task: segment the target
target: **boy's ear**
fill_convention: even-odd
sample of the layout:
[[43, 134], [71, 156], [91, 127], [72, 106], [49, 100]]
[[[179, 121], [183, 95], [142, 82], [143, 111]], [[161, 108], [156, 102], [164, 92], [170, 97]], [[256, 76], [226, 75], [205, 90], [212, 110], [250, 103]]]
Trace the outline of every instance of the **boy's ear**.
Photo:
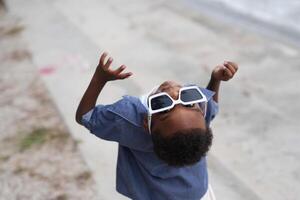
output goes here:
[[146, 132], [149, 132], [148, 127], [148, 117], [146, 114], [143, 118], [143, 126]]

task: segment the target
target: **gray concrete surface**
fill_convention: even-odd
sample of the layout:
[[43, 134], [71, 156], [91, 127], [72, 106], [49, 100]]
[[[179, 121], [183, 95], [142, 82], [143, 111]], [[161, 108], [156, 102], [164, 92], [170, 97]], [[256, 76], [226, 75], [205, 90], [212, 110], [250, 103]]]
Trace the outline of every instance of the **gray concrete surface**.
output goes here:
[[198, 13], [214, 19], [220, 22], [225, 23], [233, 24], [239, 27], [263, 36], [264, 37], [272, 37], [274, 40], [278, 40], [282, 42], [289, 43], [289, 45], [300, 47], [300, 26], [298, 22], [300, 17], [299, 10], [300, 2], [293, 0], [288, 0], [284, 1], [278, 0], [258, 0], [254, 1], [240, 0], [187, 0], [189, 1], [182, 0], [177, 0], [189, 6], [189, 14], [193, 10]]
[[[236, 12], [247, 15], [247, 16], [252, 17], [271, 24], [274, 24], [291, 29], [294, 29], [300, 32], [300, 24], [299, 26], [300, 14], [299, 12], [300, 8], [300, 1], [294, 0], [284, 0], [286, 1], [278, 0], [261, 0], [257, 1], [239, 0], [212, 0], [211, 3], [215, 3], [221, 7], [227, 7]], [[195, 0], [202, 4], [203, 1], [204, 0]]]
[[26, 28], [24, 35], [33, 53], [35, 62], [55, 102], [74, 137], [82, 141], [80, 147], [85, 160], [93, 172], [97, 183], [100, 199], [126, 199], [115, 192], [115, 178], [116, 144], [97, 139], [75, 123], [74, 117], [77, 105], [93, 73], [100, 53], [106, 49], [114, 58], [116, 66], [124, 62], [134, 74], [131, 78], [125, 81], [119, 81], [108, 84], [98, 102], [105, 103], [114, 101], [124, 94], [140, 95], [166, 79], [176, 80], [182, 82], [191, 82], [206, 85], [212, 68], [225, 60], [233, 60], [240, 64], [240, 69], [236, 77], [230, 82], [223, 83], [221, 90], [220, 113], [213, 124], [215, 139], [209, 158], [210, 181], [218, 199], [227, 200], [249, 199], [283, 200], [296, 200], [300, 195], [299, 187], [300, 183], [299, 162], [300, 155], [299, 142], [300, 93], [297, 87], [300, 82], [299, 75], [300, 53], [298, 48], [270, 37], [265, 37], [231, 23], [217, 20], [206, 14], [197, 12], [187, 4], [183, 4], [179, 1], [160, 0], [156, 1], [142, 0], [123, 1], [119, 0], [102, 1], [96, 0], [85, 1], [77, 0], [44, 1], [32, 0], [12, 0], [8, 2], [10, 12], [20, 17]]

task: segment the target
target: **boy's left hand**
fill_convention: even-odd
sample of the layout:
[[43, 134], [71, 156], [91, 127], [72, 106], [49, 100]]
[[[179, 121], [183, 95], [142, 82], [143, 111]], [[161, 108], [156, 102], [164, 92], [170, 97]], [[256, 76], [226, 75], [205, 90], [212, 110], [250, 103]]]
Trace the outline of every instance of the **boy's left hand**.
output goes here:
[[212, 78], [214, 78], [216, 80], [222, 81], [226, 81], [230, 80], [234, 76], [238, 69], [238, 65], [236, 63], [228, 61], [226, 61], [221, 65], [219, 65], [215, 67], [212, 73]]
[[103, 80], [108, 81], [118, 80], [121, 79], [125, 79], [131, 76], [132, 74], [131, 72], [123, 73], [122, 73], [126, 67], [125, 65], [121, 65], [120, 67], [115, 70], [110, 69], [111, 64], [113, 61], [113, 60], [110, 56], [109, 59], [106, 61], [105, 61], [108, 54], [109, 53], [105, 52], [101, 55], [96, 71], [96, 75], [99, 76], [101, 76]]

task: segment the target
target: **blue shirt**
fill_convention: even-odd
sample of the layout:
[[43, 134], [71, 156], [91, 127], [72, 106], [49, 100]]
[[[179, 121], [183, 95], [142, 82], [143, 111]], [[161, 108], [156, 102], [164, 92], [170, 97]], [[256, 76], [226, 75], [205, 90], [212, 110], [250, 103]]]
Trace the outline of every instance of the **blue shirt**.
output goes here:
[[[116, 188], [118, 192], [132, 199], [139, 200], [198, 200], [206, 193], [208, 186], [208, 177], [205, 157], [195, 164], [191, 166], [178, 168], [169, 166], [157, 157], [153, 150], [153, 145], [151, 135], [143, 129], [143, 119], [147, 114], [147, 110], [138, 97], [125, 95], [118, 101], [112, 104], [106, 105], [98, 105], [82, 117], [82, 124], [94, 135], [105, 140], [114, 141], [119, 143], [118, 150]], [[206, 117], [205, 119], [208, 126], [218, 111], [218, 104], [212, 100], [213, 92], [204, 88], [200, 88], [208, 100]]]

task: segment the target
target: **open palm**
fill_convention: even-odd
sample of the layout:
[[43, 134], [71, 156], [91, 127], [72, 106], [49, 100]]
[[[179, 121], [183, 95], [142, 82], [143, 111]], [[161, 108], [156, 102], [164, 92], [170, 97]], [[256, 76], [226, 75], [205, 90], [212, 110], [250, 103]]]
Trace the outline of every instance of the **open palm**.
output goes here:
[[110, 56], [107, 61], [105, 61], [108, 54], [105, 52], [101, 55], [97, 69], [97, 73], [98, 73], [107, 81], [122, 79], [123, 79], [127, 78], [133, 74], [131, 72], [123, 73], [122, 73], [126, 67], [125, 65], [122, 65], [115, 70], [110, 69], [111, 63], [112, 65], [113, 60]]

